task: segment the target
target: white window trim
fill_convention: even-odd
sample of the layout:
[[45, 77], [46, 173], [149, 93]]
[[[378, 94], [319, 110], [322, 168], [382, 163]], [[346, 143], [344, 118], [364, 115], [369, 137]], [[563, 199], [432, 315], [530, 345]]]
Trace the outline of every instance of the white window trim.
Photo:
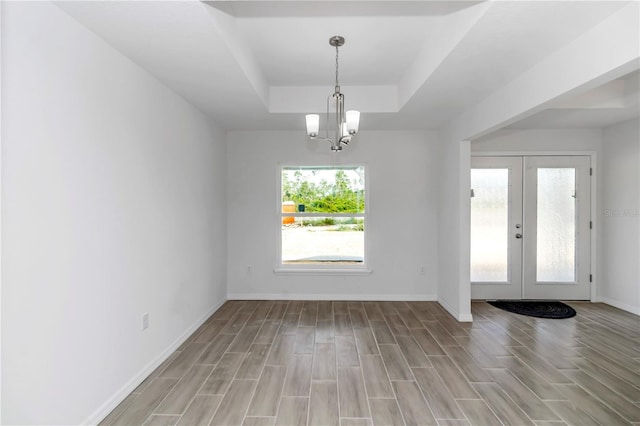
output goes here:
[[[284, 164], [282, 163], [277, 165], [277, 184], [275, 210], [275, 220], [277, 237], [276, 264], [273, 270], [275, 274], [283, 275], [371, 275], [373, 271], [369, 266], [369, 239], [367, 230], [369, 218], [368, 214], [369, 210], [369, 173], [367, 163], [353, 164], [336, 164], [332, 165], [322, 164]], [[330, 265], [304, 264], [286, 264], [282, 263], [282, 193], [282, 169], [288, 167], [298, 167], [302, 168], [325, 167], [346, 168], [355, 167], [363, 167], [365, 172], [365, 213], [350, 213], [346, 214], [338, 213], [295, 213], [299, 217], [360, 217], [364, 218], [365, 227], [364, 236], [364, 261], [360, 264]]]

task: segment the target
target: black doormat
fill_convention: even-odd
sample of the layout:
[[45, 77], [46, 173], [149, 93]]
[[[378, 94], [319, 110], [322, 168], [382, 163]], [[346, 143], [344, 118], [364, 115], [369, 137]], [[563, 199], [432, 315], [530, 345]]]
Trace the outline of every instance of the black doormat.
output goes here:
[[553, 301], [519, 301], [499, 300], [497, 301], [486, 301], [491, 305], [503, 310], [513, 313], [529, 316], [541, 318], [562, 319], [574, 317], [576, 315], [576, 311], [571, 307], [561, 302]]

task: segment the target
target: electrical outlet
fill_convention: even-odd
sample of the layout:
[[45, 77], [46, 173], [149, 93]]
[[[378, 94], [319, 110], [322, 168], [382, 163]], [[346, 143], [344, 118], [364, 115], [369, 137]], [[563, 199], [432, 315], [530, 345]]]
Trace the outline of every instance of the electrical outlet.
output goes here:
[[149, 326], [149, 317], [148, 313], [144, 313], [142, 316], [142, 330], [146, 330]]

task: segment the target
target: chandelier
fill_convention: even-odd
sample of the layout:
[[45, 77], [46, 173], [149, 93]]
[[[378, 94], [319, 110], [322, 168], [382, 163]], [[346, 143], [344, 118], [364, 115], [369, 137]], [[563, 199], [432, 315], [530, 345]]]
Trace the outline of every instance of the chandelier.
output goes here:
[[[328, 141], [331, 146], [331, 150], [336, 152], [342, 150], [342, 144], [347, 145], [351, 140], [352, 136], [358, 132], [360, 112], [355, 110], [345, 111], [344, 104], [344, 95], [340, 92], [339, 77], [339, 47], [345, 44], [345, 38], [341, 36], [334, 36], [329, 39], [329, 44], [336, 48], [335, 84], [334, 93], [327, 98], [327, 111], [326, 115], [327, 127], [324, 139], [319, 137], [319, 124], [320, 118], [318, 114], [310, 114], [306, 115], [306, 121], [307, 133], [310, 138]], [[335, 113], [335, 137], [329, 138], [329, 109], [331, 101], [333, 102]]]

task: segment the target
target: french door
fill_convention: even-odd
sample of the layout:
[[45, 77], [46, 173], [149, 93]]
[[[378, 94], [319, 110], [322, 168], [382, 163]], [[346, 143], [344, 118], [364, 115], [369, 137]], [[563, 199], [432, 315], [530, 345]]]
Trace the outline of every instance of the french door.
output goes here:
[[471, 294], [473, 299], [523, 299], [590, 300], [590, 158], [586, 156], [523, 156], [519, 157], [473, 157], [471, 164]]

